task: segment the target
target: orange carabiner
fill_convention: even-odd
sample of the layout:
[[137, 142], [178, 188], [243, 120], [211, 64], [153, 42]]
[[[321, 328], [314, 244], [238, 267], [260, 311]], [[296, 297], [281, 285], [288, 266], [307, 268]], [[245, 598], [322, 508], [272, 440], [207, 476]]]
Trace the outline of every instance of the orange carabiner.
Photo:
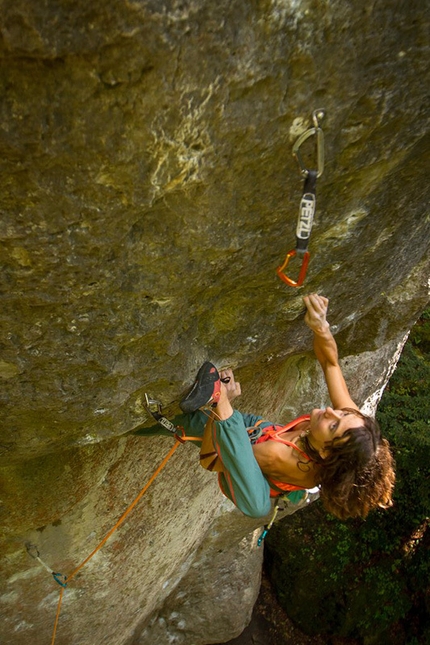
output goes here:
[[288, 285], [292, 287], [300, 287], [303, 283], [305, 279], [310, 257], [308, 250], [304, 253], [297, 281], [292, 280], [292, 279], [283, 273], [289, 263], [290, 259], [297, 255], [297, 250], [295, 249], [288, 253], [282, 266], [278, 267], [276, 270], [278, 277], [282, 280]]

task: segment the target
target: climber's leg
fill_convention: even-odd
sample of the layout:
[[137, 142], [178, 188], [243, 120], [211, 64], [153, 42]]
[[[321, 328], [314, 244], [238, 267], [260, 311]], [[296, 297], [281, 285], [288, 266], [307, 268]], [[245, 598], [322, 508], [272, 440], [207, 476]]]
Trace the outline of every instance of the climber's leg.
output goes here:
[[[185, 436], [203, 437], [206, 424], [210, 424], [213, 445], [222, 462], [224, 472], [219, 473], [219, 483], [222, 491], [246, 515], [253, 517], [264, 517], [270, 510], [270, 488], [264, 476], [255, 459], [246, 428], [244, 416], [236, 410], [228, 419], [221, 421], [208, 420], [208, 413], [199, 410], [191, 414], [185, 414], [174, 417], [171, 421], [179, 428], [183, 428]], [[163, 435], [172, 437], [172, 433], [157, 424], [148, 428], [142, 428], [135, 430], [133, 434], [146, 437]], [[192, 442], [199, 448], [200, 442]]]
[[271, 508], [270, 497], [270, 488], [254, 456], [242, 414], [235, 410], [228, 419], [220, 421], [210, 421], [213, 445], [223, 464], [223, 471], [219, 475], [219, 483], [224, 494], [231, 499], [244, 514], [253, 517], [263, 517], [269, 513]]

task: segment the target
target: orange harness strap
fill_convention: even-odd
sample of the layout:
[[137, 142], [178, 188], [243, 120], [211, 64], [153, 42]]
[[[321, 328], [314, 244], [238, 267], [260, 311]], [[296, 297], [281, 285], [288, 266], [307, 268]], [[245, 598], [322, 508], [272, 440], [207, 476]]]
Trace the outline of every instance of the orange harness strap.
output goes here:
[[[283, 435], [300, 423], [304, 421], [310, 421], [310, 415], [303, 415], [284, 426], [273, 425], [268, 427], [263, 430], [264, 434], [257, 439], [256, 443], [262, 443], [269, 440], [273, 440], [291, 447], [296, 450], [305, 458], [309, 461], [309, 456], [294, 443], [283, 438]], [[303, 489], [303, 487], [274, 480], [266, 476], [266, 478], [271, 488], [270, 493], [271, 498], [277, 497], [283, 493]]]
[[310, 420], [310, 415], [303, 415], [284, 426], [280, 426], [274, 425], [265, 429], [264, 430], [264, 434], [257, 441], [257, 443], [261, 443], [267, 440], [273, 440], [283, 444], [291, 447], [299, 452], [303, 456], [307, 459], [310, 457], [294, 443], [283, 438], [282, 436], [301, 422]]

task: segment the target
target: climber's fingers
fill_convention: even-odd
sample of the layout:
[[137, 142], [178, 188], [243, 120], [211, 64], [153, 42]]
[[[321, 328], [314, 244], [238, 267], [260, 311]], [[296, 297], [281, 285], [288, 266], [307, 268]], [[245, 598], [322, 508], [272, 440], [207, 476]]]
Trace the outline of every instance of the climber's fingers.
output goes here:
[[220, 378], [222, 382], [225, 386], [229, 400], [232, 400], [241, 394], [241, 390], [240, 383], [236, 381], [233, 372], [230, 368], [220, 371]]

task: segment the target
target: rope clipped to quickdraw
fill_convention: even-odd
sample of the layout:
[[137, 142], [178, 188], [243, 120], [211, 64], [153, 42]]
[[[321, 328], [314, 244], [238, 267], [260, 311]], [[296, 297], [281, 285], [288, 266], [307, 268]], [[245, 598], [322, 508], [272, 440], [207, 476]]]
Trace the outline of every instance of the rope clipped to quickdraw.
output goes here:
[[176, 441], [137, 496], [127, 508], [112, 528], [90, 554], [73, 570], [71, 574], [67, 575], [53, 571], [41, 558], [36, 546], [31, 544], [26, 545], [27, 551], [31, 557], [37, 560], [52, 575], [54, 579], [61, 587], [52, 636], [51, 645], [55, 644], [56, 635], [64, 593], [68, 584], [78, 573], [95, 555], [104, 545], [113, 534], [123, 523], [128, 516], [165, 466], [181, 443], [189, 440], [193, 441], [202, 439], [195, 437], [187, 437], [182, 429], [176, 426], [161, 414], [161, 402], [151, 399], [145, 394], [145, 408], [158, 423], [172, 432]]
[[[296, 247], [287, 253], [284, 263], [276, 269], [278, 277], [291, 287], [300, 287], [305, 279], [310, 257], [308, 248], [316, 207], [316, 180], [322, 175], [324, 168], [324, 134], [319, 124], [324, 116], [324, 110], [316, 110], [313, 114], [314, 127], [307, 130], [299, 137], [293, 147], [293, 153], [299, 164], [301, 175], [305, 177], [303, 192], [300, 203], [296, 232]], [[305, 166], [300, 149], [303, 143], [311, 137], [316, 137], [317, 165], [317, 170], [310, 170]], [[297, 280], [294, 280], [284, 273], [291, 259], [298, 255], [302, 260]]]

